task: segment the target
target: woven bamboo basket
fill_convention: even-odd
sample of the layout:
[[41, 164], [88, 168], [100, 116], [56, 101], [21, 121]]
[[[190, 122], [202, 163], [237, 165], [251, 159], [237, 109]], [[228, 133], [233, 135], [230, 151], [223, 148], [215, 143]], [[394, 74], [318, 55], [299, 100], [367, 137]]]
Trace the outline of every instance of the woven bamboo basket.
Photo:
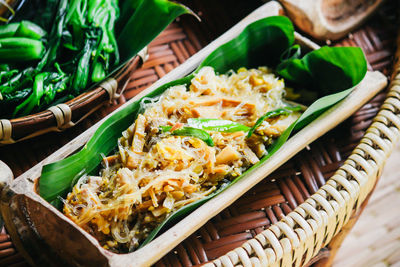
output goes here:
[[9, 120], [5, 119], [0, 119], [0, 144], [10, 144], [28, 139], [53, 131], [60, 132], [74, 126], [83, 120], [102, 106], [108, 101], [111, 102], [119, 96], [129, 82], [132, 72], [139, 68], [143, 63], [146, 56], [147, 50], [145, 49], [126, 64], [114, 75], [90, 90], [80, 95], [65, 103], [59, 104], [52, 106], [46, 110], [35, 114]]
[[[105, 104], [112, 101], [120, 96], [128, 83], [133, 71], [139, 68], [143, 63], [147, 56], [147, 48], [145, 48], [118, 70], [110, 77], [102, 82], [94, 86], [87, 91], [64, 103], [55, 105], [50, 107], [46, 110], [34, 114], [12, 119], [0, 119], [0, 145], [11, 144], [35, 137], [50, 132], [61, 132], [76, 125]], [[8, 5], [18, 10], [18, 6], [22, 5], [24, 1], [5, 1]], [[0, 15], [7, 15], [8, 8], [0, 2]]]
[[[349, 221], [354, 210], [365, 205], [367, 197], [377, 179], [378, 170], [382, 168], [385, 159], [398, 135], [399, 121], [398, 117], [399, 107], [398, 101], [399, 93], [391, 90], [387, 97], [385, 93], [379, 95], [355, 114], [352, 119], [333, 132], [314, 143], [310, 147], [259, 184], [255, 188], [207, 223], [206, 225], [179, 245], [169, 254], [160, 260], [156, 265], [161, 266], [191, 266], [216, 260], [212, 264], [230, 266], [234, 264], [264, 263], [299, 264], [310, 263], [330, 253], [325, 249], [317, 255], [318, 251]], [[163, 35], [150, 46], [150, 58], [144, 69], [135, 74], [125, 93], [127, 99], [185, 60], [213, 37], [209, 30], [216, 18], [226, 22], [218, 31], [222, 32], [233, 23], [223, 11], [214, 16], [207, 12], [205, 1], [199, 1], [196, 8], [203, 11], [203, 18], [208, 24], [199, 26], [190, 21], [182, 21], [168, 28], [167, 34]], [[371, 68], [385, 71], [390, 66], [390, 30], [383, 34], [370, 25], [354, 33], [354, 38], [345, 40], [338, 45], [358, 45], [364, 48]], [[42, 153], [32, 152], [35, 148], [26, 149], [31, 140], [9, 147], [6, 155], [2, 149], [1, 157], [12, 167], [15, 174], [21, 173], [52, 152], [53, 147]], [[25, 264], [21, 254], [16, 252], [7, 235], [3, 234], [0, 238], [0, 265]], [[24, 146], [29, 162], [22, 164], [12, 155]], [[369, 129], [364, 139], [359, 141], [375, 116], [374, 128]], [[383, 113], [375, 117], [379, 107], [385, 98], [387, 103], [383, 106]], [[328, 179], [350, 154], [351, 156], [332, 178]], [[50, 141], [39, 138], [41, 145], [46, 144], [55, 145]], [[340, 233], [330, 244], [338, 243]], [[90, 122], [98, 120], [101, 116], [89, 118]], [[355, 146], [360, 143], [360, 148], [351, 153]], [[117, 103], [121, 104], [125, 101], [120, 99]], [[225, 12], [233, 16], [229, 9]], [[110, 111], [116, 107], [107, 107]], [[80, 127], [92, 125], [89, 123]]]

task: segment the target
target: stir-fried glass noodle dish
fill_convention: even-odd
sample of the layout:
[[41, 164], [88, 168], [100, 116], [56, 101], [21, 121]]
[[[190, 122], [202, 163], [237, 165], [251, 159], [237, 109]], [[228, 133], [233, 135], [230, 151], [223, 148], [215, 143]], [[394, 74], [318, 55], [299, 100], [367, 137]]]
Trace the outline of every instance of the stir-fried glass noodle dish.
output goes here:
[[302, 115], [299, 106], [294, 106], [284, 99], [291, 92], [285, 86], [283, 79], [279, 79], [270, 69], [263, 67], [248, 70], [244, 68], [218, 76], [211, 67], [203, 67], [193, 78], [189, 86], [183, 85], [173, 86], [157, 99], [146, 99], [142, 101], [143, 112], [137, 118], [134, 124], [123, 133], [118, 143], [118, 151], [114, 154], [104, 158], [99, 176], [82, 176], [64, 201], [64, 213], [78, 225], [97, 238], [104, 248], [117, 252], [133, 251], [143, 242], [152, 230], [173, 212], [186, 205], [209, 195], [223, 184], [239, 176], [267, 153], [268, 146]]

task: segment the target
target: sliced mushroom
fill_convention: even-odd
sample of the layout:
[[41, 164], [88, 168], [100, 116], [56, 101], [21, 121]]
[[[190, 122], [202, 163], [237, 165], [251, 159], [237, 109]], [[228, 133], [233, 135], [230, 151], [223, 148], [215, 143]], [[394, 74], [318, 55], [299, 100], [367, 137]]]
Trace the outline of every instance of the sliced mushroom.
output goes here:
[[198, 97], [198, 100], [196, 101], [190, 101], [189, 103], [195, 107], [204, 106], [211, 106], [216, 105], [222, 102], [222, 98], [218, 98], [213, 96], [201, 96], [203, 97]]
[[127, 159], [126, 163], [126, 167], [128, 167], [130, 169], [134, 169], [138, 167], [141, 160], [142, 160], [143, 156], [137, 153], [133, 152], [134, 153], [129, 153], [128, 159]]
[[247, 160], [252, 164], [257, 164], [255, 163], [259, 162], [259, 159], [255, 153], [246, 145], [245, 146], [243, 150], [243, 152]]
[[146, 118], [141, 114], [140, 113], [135, 123], [135, 130], [133, 139], [132, 144], [132, 151], [136, 153], [140, 153], [143, 152], [143, 148], [145, 143], [145, 138], [146, 134], [145, 132], [146, 122]]
[[216, 173], [225, 175], [225, 173], [226, 175], [229, 169], [229, 166], [225, 164], [221, 164], [221, 165], [216, 166], [213, 168], [213, 172], [211, 173]]
[[296, 112], [284, 117], [280, 117], [279, 120], [275, 120], [271, 122], [264, 127], [258, 127], [257, 132], [261, 133], [264, 135], [272, 137], [278, 137], [293, 123], [298, 119], [301, 114], [297, 112]]
[[194, 117], [199, 118], [199, 117], [202, 118], [217, 119], [221, 118], [221, 111], [216, 108], [217, 107], [210, 106], [208, 107], [197, 107], [192, 109], [192, 110]]
[[228, 144], [225, 148], [220, 151], [216, 157], [216, 163], [217, 165], [222, 164], [226, 164], [234, 161], [239, 159], [240, 157], [239, 153], [229, 145]]

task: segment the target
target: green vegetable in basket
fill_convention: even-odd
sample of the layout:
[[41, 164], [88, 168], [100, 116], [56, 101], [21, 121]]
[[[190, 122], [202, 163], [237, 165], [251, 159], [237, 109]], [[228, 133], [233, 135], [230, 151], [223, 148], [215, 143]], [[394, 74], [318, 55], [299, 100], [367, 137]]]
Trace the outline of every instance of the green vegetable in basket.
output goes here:
[[16, 108], [16, 113], [22, 110], [20, 114], [27, 115], [32, 111], [35, 106], [39, 106], [43, 104], [43, 103], [48, 104], [52, 102], [54, 98], [56, 93], [65, 90], [69, 77], [66, 77], [65, 73], [49, 72], [43, 72], [35, 76], [33, 86], [33, 91], [31, 95], [23, 102]]
[[19, 71], [15, 69], [7, 70], [2, 72], [3, 77], [7, 77], [7, 79], [1, 79], [0, 89], [0, 93], [2, 94], [7, 93], [11, 93], [16, 92], [23, 89], [31, 80], [35, 74], [35, 70], [31, 67], [24, 69], [23, 71]]
[[6, 93], [2, 95], [0, 95], [0, 100], [2, 100], [2, 105], [0, 105], [0, 112], [3, 113], [7, 112], [7, 110], [11, 109], [15, 104], [20, 102], [24, 100], [23, 99], [27, 98], [32, 92], [32, 89], [28, 88], [29, 89], [26, 89], [18, 91], [11, 93]]
[[67, 11], [68, 5], [68, 0], [59, 0], [59, 2], [53, 23], [55, 23], [51, 26], [51, 30], [49, 36], [49, 44], [46, 52], [42, 59], [39, 63], [36, 68], [37, 72], [41, 72], [44, 69], [51, 68], [56, 60], [57, 52], [60, 46], [61, 40], [63, 36], [63, 32], [65, 24], [65, 15]]
[[45, 48], [42, 42], [40, 41], [22, 37], [10, 37], [8, 38], [0, 38], [0, 63], [5, 63], [9, 64], [10, 63], [23, 62], [40, 59], [44, 52]]
[[[39, 26], [29, 21], [20, 21], [22, 22], [12, 23], [5, 25], [0, 25], [0, 63], [4, 63], [11, 64], [21, 62], [27, 62], [41, 59], [46, 49], [43, 42], [41, 40], [47, 33]], [[10, 72], [14, 73], [15, 69]]]
[[16, 31], [14, 35], [16, 37], [24, 37], [38, 40], [42, 38], [46, 35], [46, 31], [45, 31], [39, 26], [29, 21], [21, 21], [19, 24], [19, 26]]
[[85, 88], [89, 81], [89, 70], [88, 66], [89, 66], [92, 54], [96, 49], [96, 45], [98, 40], [99, 39], [94, 36], [93, 37], [89, 37], [85, 40], [85, 44], [83, 48], [82, 53], [79, 58], [73, 78], [72, 87], [75, 92], [78, 93]]
[[46, 31], [44, 30], [39, 26], [29, 21], [22, 21], [20, 22], [12, 23], [4, 25], [0, 25], [0, 38], [13, 37], [23, 37], [32, 39], [36, 40], [40, 40], [42, 38], [46, 35]]
[[[26, 1], [20, 10], [9, 24], [0, 26], [0, 62], [2, 66], [0, 84], [0, 105], [4, 105], [1, 95], [7, 95], [9, 109], [0, 109], [0, 117], [16, 117], [25, 115], [45, 109], [54, 102], [71, 95], [77, 96], [90, 86], [103, 80], [132, 58], [174, 19], [179, 15], [190, 12], [186, 7], [166, 0], [148, 0], [144, 1], [130, 0], [119, 1], [115, 0], [50, 0], [36, 3], [40, 8], [34, 8], [32, 2]], [[64, 70], [63, 82], [51, 82], [55, 76], [60, 75], [56, 65]], [[118, 23], [118, 32], [116, 26], [119, 19], [121, 6], [134, 7], [124, 10], [121, 20], [124, 24]], [[41, 80], [45, 81], [41, 89]], [[22, 90], [26, 94], [18, 94]]]

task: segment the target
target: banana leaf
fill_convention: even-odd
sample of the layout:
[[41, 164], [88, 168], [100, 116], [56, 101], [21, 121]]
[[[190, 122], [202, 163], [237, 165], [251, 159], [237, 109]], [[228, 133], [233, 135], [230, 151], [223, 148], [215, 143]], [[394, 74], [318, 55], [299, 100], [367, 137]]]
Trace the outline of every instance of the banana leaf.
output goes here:
[[[346, 97], [365, 75], [366, 71], [366, 62], [363, 52], [358, 48], [335, 48], [325, 47], [302, 56], [298, 46], [294, 44], [294, 27], [288, 18], [280, 16], [276, 16], [259, 20], [249, 25], [235, 38], [218, 48], [206, 58], [192, 74], [159, 87], [144, 98], [127, 106], [114, 114], [100, 126], [93, 136], [80, 152], [63, 160], [44, 166], [39, 183], [40, 195], [48, 201], [53, 201], [59, 196], [64, 197], [71, 189], [75, 177], [85, 170], [86, 174], [95, 171], [101, 160], [100, 154], [108, 154], [115, 148], [122, 131], [129, 127], [135, 120], [140, 111], [140, 103], [146, 99], [158, 96], [171, 86], [181, 84], [188, 84], [202, 66], [212, 66], [217, 72], [222, 73], [241, 67], [248, 67], [267, 66], [273, 68], [297, 88], [306, 87], [320, 97], [303, 113], [301, 117], [286, 130], [268, 149], [269, 153], [242, 175], [232, 181], [222, 184], [219, 189], [207, 197], [185, 206], [173, 213], [148, 236], [141, 246], [151, 241], [156, 235], [205, 202], [241, 179], [245, 179], [247, 174], [262, 164], [278, 150], [294, 131], [298, 131], [315, 119], [325, 111]], [[319, 80], [323, 77], [327, 77], [334, 68], [334, 78]], [[284, 57], [289, 53], [294, 55]], [[336, 79], [332, 85], [332, 79]], [[346, 53], [351, 56], [344, 56]]]
[[347, 47], [326, 47], [310, 52], [300, 59], [300, 47], [296, 46], [296, 51], [293, 56], [280, 63], [277, 68], [277, 73], [289, 81], [311, 88], [317, 88], [320, 96], [333, 93], [339, 90], [344, 90], [351, 87], [356, 83], [362, 79], [366, 71], [366, 64], [360, 65], [358, 61], [347, 60], [350, 58], [362, 58], [362, 53], [361, 48]]
[[[125, 63], [134, 56], [149, 43], [178, 16], [185, 14], [193, 14], [191, 10], [180, 4], [165, 0], [126, 0], [121, 2], [120, 7], [122, 4], [122, 13], [120, 19], [121, 22], [117, 21], [117, 25], [120, 25], [119, 29], [123, 29], [116, 36], [120, 54], [121, 56], [121, 63]], [[128, 6], [134, 7], [132, 9], [124, 8]], [[125, 10], [131, 10], [130, 14]]]

